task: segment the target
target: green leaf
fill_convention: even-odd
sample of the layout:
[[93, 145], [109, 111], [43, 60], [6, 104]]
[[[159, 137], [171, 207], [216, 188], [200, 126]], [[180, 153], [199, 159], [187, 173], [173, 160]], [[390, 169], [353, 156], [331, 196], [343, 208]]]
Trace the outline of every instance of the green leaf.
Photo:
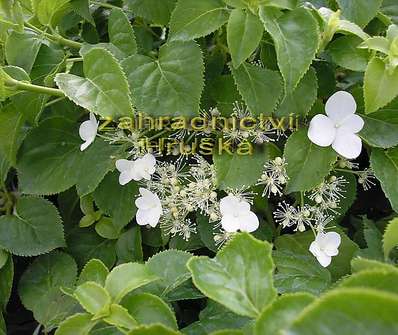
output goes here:
[[230, 68], [239, 91], [252, 114], [256, 116], [263, 114], [268, 116], [272, 115], [282, 91], [282, 85], [281, 78], [278, 72], [277, 72], [262, 68], [258, 66], [243, 62], [236, 70], [231, 66]]
[[75, 123], [63, 118], [57, 117], [48, 119], [42, 122], [39, 127], [32, 130], [26, 138], [19, 152], [19, 159], [17, 163], [17, 167], [19, 174], [19, 180], [21, 189], [24, 193], [45, 195], [57, 193], [64, 191], [74, 185], [78, 180], [80, 174], [79, 163], [83, 154], [79, 148], [81, 143]]
[[338, 287], [341, 288], [366, 288], [384, 291], [388, 293], [398, 294], [398, 288], [396, 284], [398, 277], [398, 270], [394, 269], [390, 271], [379, 269], [373, 270], [368, 270], [357, 273], [345, 278], [339, 282]]
[[209, 299], [208, 298], [206, 307], [200, 312], [199, 317], [199, 321], [197, 321], [184, 328], [182, 331], [184, 334], [191, 335], [206, 335], [212, 332], [220, 330], [225, 329], [227, 324], [229, 328], [236, 329], [241, 329], [251, 321], [249, 318], [237, 315], [221, 305]]
[[198, 114], [199, 108], [199, 102], [203, 86], [203, 66], [201, 50], [198, 45], [193, 42], [184, 42], [177, 41], [167, 43], [160, 48], [158, 60], [154, 60], [146, 56], [138, 55], [132, 56], [123, 61], [122, 65], [127, 75], [133, 98], [136, 107], [141, 111], [150, 115], [157, 116], [163, 115], [171, 117], [174, 116], [194, 116]]
[[96, 322], [91, 320], [92, 316], [89, 314], [76, 314], [63, 321], [60, 326], [55, 333], [55, 335], [85, 335], [89, 334], [90, 330], [95, 326]]
[[9, 257], [11, 257], [9, 253], [2, 249], [0, 249], [0, 269], [4, 267], [3, 266], [7, 263]]
[[371, 259], [382, 260], [384, 259], [383, 251], [382, 238], [383, 237], [381, 233], [377, 227], [374, 222], [365, 218], [363, 220], [363, 227], [364, 225], [363, 234], [366, 242], [367, 248], [359, 250], [357, 254], [359, 256]]
[[116, 267], [111, 271], [106, 280], [105, 288], [110, 294], [114, 302], [118, 303], [127, 294], [137, 288], [147, 284], [154, 281], [158, 279], [145, 265], [136, 263], [126, 263]]
[[[46, 84], [46, 79], [50, 75], [57, 71], [64, 61], [65, 56], [64, 52], [62, 48], [54, 44], [50, 44], [49, 46], [42, 44], [36, 58], [32, 69], [30, 75], [32, 82], [39, 84]], [[51, 85], [53, 84], [51, 80]]]
[[141, 326], [134, 329], [127, 334], [130, 335], [178, 335], [182, 333], [180, 333], [175, 331], [167, 328], [161, 325], [158, 325], [154, 324], [156, 325], [145, 326]]
[[342, 67], [353, 71], [364, 72], [366, 69], [370, 58], [370, 54], [368, 50], [363, 49], [359, 49], [358, 46], [362, 43], [362, 39], [356, 36], [343, 36], [336, 39], [329, 45], [328, 50], [334, 62], [338, 65]]
[[31, 31], [26, 30], [22, 34], [15, 31], [12, 31], [8, 37], [5, 44], [5, 55], [8, 65], [12, 65], [20, 67], [24, 69], [27, 73], [31, 72], [33, 65], [39, 52], [40, 47], [43, 41], [37, 34]]
[[380, 181], [383, 191], [390, 201], [391, 205], [395, 211], [398, 211], [398, 180], [396, 177], [398, 173], [398, 148], [394, 148], [388, 150], [376, 149], [372, 150], [372, 152], [370, 160], [371, 166], [377, 179]]
[[276, 335], [290, 326], [300, 312], [315, 300], [315, 297], [306, 293], [297, 293], [293, 294], [286, 294], [278, 298], [273, 304], [266, 308], [256, 322], [254, 334], [259, 335], [267, 334], [268, 335]]
[[318, 86], [317, 82], [317, 78], [315, 70], [311, 67], [298, 84], [296, 88], [293, 92], [287, 93], [275, 111], [275, 115], [278, 117], [288, 117], [292, 115], [296, 117], [305, 117], [308, 113], [315, 102], [317, 97]]
[[353, 274], [354, 273], [363, 271], [374, 270], [379, 270], [392, 271], [396, 270], [395, 266], [389, 264], [374, 260], [367, 259], [359, 257], [355, 257], [357, 258], [352, 259], [351, 264]]
[[120, 229], [127, 225], [131, 219], [135, 216], [137, 209], [134, 202], [134, 197], [138, 196], [138, 185], [134, 181], [124, 186], [120, 186], [118, 179], [120, 174], [116, 171], [107, 175], [95, 191], [94, 194], [94, 198], [97, 205], [102, 211], [112, 217], [114, 225]]
[[272, 277], [274, 266], [271, 256], [272, 246], [267, 242], [254, 239], [251, 235], [245, 233], [236, 235], [217, 255], [213, 260], [207, 257], [194, 257], [188, 263], [188, 267], [192, 274], [194, 283], [200, 290], [210, 298], [225, 306], [237, 314], [254, 318], [259, 316], [261, 312], [276, 297], [276, 291], [273, 286]]
[[63, 16], [70, 10], [70, 0], [32, 0], [32, 5], [35, 13], [37, 17], [41, 24], [50, 26], [55, 27]]
[[398, 94], [398, 88], [395, 84], [398, 79], [398, 68], [392, 71], [388, 69], [386, 64], [380, 58], [374, 57], [369, 63], [365, 73], [364, 84], [364, 91], [366, 114], [372, 113], [385, 106], [395, 98]]
[[108, 26], [108, 33], [110, 42], [123, 52], [126, 56], [126, 57], [137, 53], [137, 46], [134, 32], [130, 23], [125, 13], [121, 10], [117, 9], [113, 9], [109, 17]]
[[279, 17], [270, 8], [262, 7], [260, 10], [260, 17], [264, 24], [265, 28], [273, 38], [277, 55], [278, 64], [285, 82], [285, 87], [287, 92], [293, 91], [299, 82], [308, 70], [318, 48], [320, 38], [317, 22], [308, 10], [304, 8], [295, 9], [284, 14]]
[[228, 21], [229, 13], [224, 3], [220, 0], [204, 0], [200, 1], [192, 0], [187, 0], [183, 1], [178, 1], [176, 7], [171, 16], [170, 29], [170, 40], [190, 40], [208, 35], [219, 28]]
[[243, 186], [249, 187], [255, 185], [262, 173], [264, 164], [268, 161], [276, 157], [279, 153], [277, 148], [271, 144], [258, 148], [256, 147], [252, 155], [239, 155], [237, 152], [232, 155], [226, 153], [220, 154], [215, 154], [213, 158], [216, 170], [218, 188], [224, 190], [230, 188], [240, 188]]
[[105, 43], [89, 44], [83, 43], [83, 44], [79, 52], [81, 56], [83, 56], [93, 49], [95, 49], [99, 48], [104, 49], [108, 51], [119, 61], [121, 61], [126, 58], [126, 55], [117, 47], [111, 43]]
[[136, 320], [131, 316], [125, 308], [117, 304], [112, 304], [110, 307], [109, 311], [109, 315], [107, 315], [104, 319], [105, 322], [115, 326], [122, 329], [132, 329], [138, 326], [138, 324]]
[[58, 86], [70, 100], [94, 113], [104, 117], [117, 118], [125, 116], [131, 116], [133, 112], [130, 99], [130, 93], [127, 81], [120, 65], [111, 53], [104, 49], [100, 48], [94, 48], [83, 55], [83, 70], [86, 78], [79, 77], [75, 75], [65, 73], [56, 75], [55, 80]]
[[7, 258], [6, 262], [0, 269], [0, 279], [1, 277], [0, 284], [0, 315], [4, 309], [4, 312], [11, 296], [11, 294], [13, 285], [14, 273], [14, 264], [13, 259], [11, 255], [10, 254]]
[[136, 261], [141, 262], [143, 259], [142, 240], [140, 226], [134, 226], [122, 234], [119, 238], [116, 244], [116, 251], [119, 263], [133, 262]]
[[396, 295], [386, 294], [378, 291], [367, 289], [340, 289], [334, 290], [309, 306], [301, 313], [293, 324], [285, 333], [291, 335], [334, 334], [345, 335], [360, 334], [364, 335], [385, 334], [392, 334], [398, 331], [398, 326], [395, 312], [398, 307], [398, 298]]
[[93, 25], [95, 25], [94, 19], [93, 18], [90, 12], [89, 4], [89, 0], [70, 0], [70, 1], [72, 8], [76, 13], [89, 22]]
[[27, 127], [25, 127], [26, 118], [24, 114], [19, 110], [17, 108], [14, 103], [9, 103], [0, 110], [0, 124], [2, 125], [0, 128], [0, 151], [10, 164], [14, 166], [16, 165], [16, 161], [17, 153], [27, 133]]
[[342, 11], [342, 15], [348, 20], [353, 22], [357, 24], [362, 28], [366, 26], [377, 14], [382, 4], [383, 0], [336, 0], [339, 6]]
[[286, 143], [284, 154], [287, 164], [287, 173], [290, 178], [287, 187], [287, 192], [307, 191], [320, 184], [329, 173], [331, 169], [332, 165], [335, 161], [337, 156], [331, 147], [320, 147], [310, 141], [307, 135], [307, 129], [300, 129], [291, 135]]
[[365, 122], [364, 127], [359, 134], [367, 143], [374, 147], [385, 148], [389, 148], [394, 147], [398, 145], [398, 116], [394, 113], [389, 110], [383, 110], [367, 115], [361, 115]]
[[275, 285], [280, 294], [291, 293], [302, 291], [318, 295], [329, 287], [331, 283], [331, 277], [330, 272], [326, 269], [321, 267], [314, 257], [307, 255], [302, 255], [294, 253], [293, 251], [285, 248], [278, 248], [278, 251], [274, 252], [273, 257], [276, 267], [276, 274], [274, 275]]
[[398, 4], [394, 1], [396, 0], [384, 0], [382, 6], [381, 10], [384, 14], [389, 16], [396, 25], [398, 22]]
[[388, 259], [389, 257], [390, 252], [398, 245], [398, 218], [396, 218], [389, 222], [387, 226], [383, 236], [383, 248], [385, 259]]
[[80, 268], [84, 267], [90, 259], [95, 258], [101, 260], [109, 269], [113, 266], [116, 260], [115, 243], [113, 240], [107, 240], [100, 237], [94, 230], [76, 228], [68, 234], [67, 238], [68, 252], [70, 252], [78, 264]]
[[82, 197], [93, 192], [101, 182], [107, 173], [115, 168], [115, 163], [120, 154], [120, 147], [115, 145], [111, 145], [98, 137], [93, 144], [91, 144], [89, 148], [85, 150], [84, 154], [80, 163], [80, 173], [78, 179], [77, 185], [76, 185], [78, 194]]
[[1, 312], [0, 313], [0, 335], [6, 335], [6, 330], [7, 332], [5, 321]]
[[103, 217], [96, 223], [95, 228], [96, 232], [102, 237], [108, 239], [117, 239], [120, 235], [120, 227], [115, 224], [114, 220], [112, 220], [112, 218], [105, 217]]
[[258, 17], [248, 10], [234, 9], [229, 18], [227, 28], [227, 40], [232, 59], [233, 66], [237, 68], [253, 53], [260, 43], [264, 31], [264, 27]]
[[77, 287], [74, 293], [74, 296], [79, 302], [85, 310], [91, 314], [98, 316], [106, 315], [111, 303], [111, 298], [107, 291], [103, 287], [98, 284], [94, 282], [89, 281], [82, 284]]
[[135, 294], [127, 297], [123, 299], [122, 304], [140, 325], [150, 325], [155, 323], [164, 325], [164, 326], [174, 330], [178, 330], [177, 322], [175, 316], [173, 312], [170, 308], [163, 300], [156, 296], [151, 294], [145, 293], [140, 294]]
[[23, 274], [19, 283], [18, 292], [22, 302], [25, 307], [33, 312], [34, 318], [48, 329], [53, 328], [72, 313], [76, 303], [71, 297], [64, 295], [61, 291], [62, 287], [74, 288], [77, 274], [77, 267], [75, 261], [67, 254], [58, 251], [36, 258]]
[[33, 197], [22, 197], [17, 202], [15, 209], [14, 215], [5, 215], [0, 218], [0, 247], [7, 250], [16, 255], [23, 256], [34, 256], [51, 251], [56, 248], [65, 246], [62, 222], [55, 206], [45, 199]]
[[[164, 297], [176, 290], [191, 277], [188, 269], [186, 265], [188, 261], [192, 256], [190, 253], [178, 250], [166, 250], [153, 256], [147, 261], [146, 265], [149, 270], [158, 277], [161, 279], [143, 288], [145, 291]], [[169, 271], [169, 269], [173, 269], [173, 271]]]
[[157, 0], [124, 0], [128, 8], [132, 10], [137, 16], [140, 16], [146, 19], [162, 25], [167, 25], [170, 19], [170, 16], [175, 6], [176, 0], [163, 0], [160, 2]]
[[108, 269], [100, 260], [96, 259], [91, 259], [85, 266], [80, 274], [77, 285], [78, 284], [79, 285], [89, 281], [94, 282], [102, 286], [104, 286], [106, 278], [109, 273]]

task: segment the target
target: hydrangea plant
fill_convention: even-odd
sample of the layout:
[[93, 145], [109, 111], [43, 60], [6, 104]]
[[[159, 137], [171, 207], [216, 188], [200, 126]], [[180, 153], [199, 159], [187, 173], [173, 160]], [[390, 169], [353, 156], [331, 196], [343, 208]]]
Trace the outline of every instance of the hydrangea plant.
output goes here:
[[203, 335], [259, 335], [398, 334], [397, 250], [398, 240], [398, 22], [398, 4], [393, 0], [34, 0], [0, 0], [0, 334], [109, 335]]

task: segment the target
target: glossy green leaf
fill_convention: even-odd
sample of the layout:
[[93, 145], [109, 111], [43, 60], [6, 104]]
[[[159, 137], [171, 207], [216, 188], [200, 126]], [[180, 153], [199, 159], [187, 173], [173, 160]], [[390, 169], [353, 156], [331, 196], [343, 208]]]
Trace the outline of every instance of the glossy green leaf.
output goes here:
[[170, 25], [170, 40], [190, 40], [208, 35], [222, 26], [222, 25], [228, 21], [229, 13], [224, 3], [220, 0], [204, 0], [200, 1], [192, 0], [187, 0], [183, 1], [178, 1], [175, 9], [172, 15]]
[[315, 300], [315, 297], [309, 294], [303, 293], [297, 293], [293, 294], [286, 294], [278, 298], [273, 304], [266, 308], [256, 322], [254, 334], [259, 335], [267, 334], [268, 335], [277, 335], [279, 332], [288, 328], [302, 310]]
[[365, 122], [364, 127], [359, 134], [367, 143], [374, 147], [384, 148], [388, 148], [395, 147], [398, 143], [398, 116], [394, 113], [389, 110], [382, 110], [375, 113], [365, 115], [361, 115]]
[[161, 325], [158, 325], [154, 324], [156, 325], [145, 326], [141, 326], [134, 329], [127, 334], [130, 335], [178, 335], [182, 333], [180, 333], [175, 331], [167, 328]]
[[151, 58], [141, 55], [132, 56], [123, 61], [123, 67], [128, 78], [135, 106], [141, 111], [154, 116], [166, 115], [167, 116], [196, 116], [199, 110], [199, 101], [203, 86], [203, 66], [201, 50], [194, 42], [184, 42], [177, 41], [170, 42], [162, 46], [159, 51], [159, 58], [155, 61]]
[[32, 69], [33, 65], [39, 52], [40, 47], [43, 41], [37, 34], [29, 30], [27, 30], [22, 33], [19, 33], [15, 31], [11, 32], [6, 41], [5, 46], [5, 54], [8, 65], [12, 65], [20, 67], [24, 69], [28, 74]]
[[71, 0], [70, 2], [73, 10], [79, 15], [83, 18], [89, 22], [93, 25], [95, 25], [94, 19], [93, 18], [90, 12], [90, 8], [89, 0]]
[[116, 244], [116, 251], [119, 263], [122, 263], [138, 261], [139, 262], [143, 260], [142, 240], [140, 226], [134, 226], [128, 230], [121, 235], [120, 236]]
[[293, 91], [301, 79], [308, 70], [318, 48], [320, 36], [319, 35], [317, 22], [308, 10], [304, 8], [295, 9], [284, 14], [278, 17], [276, 12], [266, 7], [260, 8], [260, 17], [264, 24], [266, 30], [273, 38], [277, 55], [279, 67], [285, 82], [285, 87], [287, 92]]
[[116, 267], [111, 271], [106, 280], [105, 284], [105, 288], [110, 294], [114, 302], [118, 303], [128, 293], [137, 288], [147, 284], [158, 279], [145, 265], [137, 263], [126, 263]]
[[271, 256], [271, 245], [267, 242], [263, 242], [255, 239], [248, 234], [244, 233], [236, 236], [219, 252], [215, 258], [211, 259], [207, 257], [196, 257], [191, 259], [188, 263], [188, 267], [192, 274], [194, 283], [200, 290], [210, 298], [218, 302], [239, 315], [248, 316], [252, 318], [258, 317], [263, 309], [272, 302], [276, 295], [276, 291], [273, 286], [272, 275], [274, 269], [274, 265]]
[[167, 25], [170, 19], [170, 16], [176, 4], [176, 0], [163, 0], [160, 2], [157, 0], [124, 0], [128, 8], [130, 9], [138, 16], [144, 17], [146, 19], [162, 25]]
[[394, 210], [398, 212], [398, 179], [396, 178], [398, 171], [398, 149], [396, 148], [387, 150], [377, 149], [373, 149], [371, 156], [371, 166], [377, 178], [380, 182], [383, 190], [390, 202]]
[[94, 194], [94, 198], [97, 205], [103, 212], [109, 215], [113, 218], [114, 225], [120, 229], [127, 225], [131, 219], [135, 216], [137, 209], [134, 203], [134, 198], [139, 195], [138, 189], [138, 185], [133, 181], [124, 186], [120, 185], [118, 180], [119, 176], [119, 172], [116, 171], [107, 175], [95, 191]]
[[92, 316], [90, 314], [86, 314], [80, 313], [82, 314], [76, 314], [68, 318], [60, 324], [60, 326], [55, 333], [57, 335], [87, 335], [94, 326], [96, 322], [91, 320]]
[[177, 322], [174, 313], [170, 308], [163, 300], [156, 296], [151, 294], [145, 293], [140, 294], [135, 294], [127, 297], [123, 299], [122, 304], [134, 318], [138, 323], [142, 325], [161, 324], [169, 328], [174, 330], [178, 330]]
[[45, 199], [33, 197], [22, 197], [17, 202], [14, 215], [5, 215], [0, 218], [0, 247], [9, 251], [14, 254], [22, 256], [33, 256], [48, 252], [56, 248], [65, 246], [62, 222], [55, 206]]
[[292, 115], [296, 117], [305, 117], [308, 113], [315, 102], [316, 101], [318, 88], [316, 72], [312, 67], [308, 71], [300, 81], [294, 91], [290, 93], [287, 93], [275, 111], [275, 115], [279, 117], [288, 117]]
[[39, 127], [32, 130], [26, 138], [20, 150], [17, 165], [19, 176], [20, 187], [24, 193], [45, 195], [57, 193], [64, 191], [74, 185], [77, 181], [81, 172], [79, 168], [81, 158], [83, 155], [80, 150], [80, 145], [82, 142], [78, 135], [78, 130], [75, 124], [68, 120], [63, 118], [58, 117], [48, 119], [42, 122]]
[[19, 283], [18, 291], [22, 302], [25, 307], [32, 311], [36, 320], [50, 329], [57, 325], [67, 317], [72, 314], [76, 303], [72, 298], [63, 294], [60, 288], [72, 288], [75, 284], [77, 273], [77, 267], [75, 262], [72, 257], [67, 254], [60, 252], [53, 252], [53, 253], [36, 258], [23, 274]]
[[279, 293], [284, 294], [289, 293], [293, 293], [302, 291], [318, 295], [329, 287], [331, 283], [331, 277], [330, 272], [326, 269], [321, 267], [314, 257], [307, 255], [302, 255], [294, 253], [293, 251], [285, 248], [281, 249], [278, 248], [278, 251], [274, 252], [273, 257], [276, 267], [276, 274], [274, 275], [275, 285]]
[[379, 10], [383, 0], [336, 0], [339, 6], [342, 11], [342, 15], [347, 19], [357, 24], [362, 27], [365, 27], [377, 14]]
[[279, 98], [282, 93], [282, 83], [280, 75], [277, 72], [262, 68], [258, 66], [244, 62], [235, 70], [231, 65], [231, 71], [239, 91], [252, 114], [256, 116], [263, 114], [269, 116], [271, 115], [275, 108]]
[[279, 153], [277, 148], [272, 145], [267, 145], [260, 148], [255, 148], [252, 155], [239, 155], [237, 152], [232, 155], [225, 153], [221, 155], [215, 154], [213, 158], [216, 170], [217, 180], [218, 187], [224, 190], [228, 188], [240, 188], [243, 186], [249, 187], [255, 185], [262, 173], [264, 164], [268, 161], [276, 157]]
[[65, 94], [68, 98], [78, 105], [83, 107], [94, 113], [104, 117], [116, 118], [126, 116], [131, 116], [132, 112], [130, 97], [130, 93], [126, 78], [119, 64], [112, 54], [106, 50], [101, 48], [95, 48], [83, 55], [83, 66], [86, 79], [72, 74], [57, 74], [55, 80], [58, 86]]
[[78, 300], [82, 307], [88, 312], [97, 316], [107, 313], [107, 309], [109, 309], [111, 302], [111, 298], [107, 291], [100, 285], [94, 282], [89, 281], [82, 284], [77, 287], [74, 293], [74, 297]]
[[231, 54], [233, 66], [237, 68], [253, 53], [258, 46], [263, 35], [264, 28], [258, 17], [248, 10], [234, 9], [229, 18], [227, 28], [227, 36], [228, 46]]
[[395, 312], [398, 307], [398, 298], [396, 295], [386, 294], [378, 291], [367, 289], [356, 289], [355, 288], [334, 290], [306, 308], [298, 317], [291, 327], [286, 332], [286, 334], [293, 335], [304, 335], [334, 334], [337, 332], [341, 335], [350, 335], [359, 333], [364, 335], [385, 334], [392, 334], [398, 331], [398, 326]]
[[383, 236], [383, 249], [385, 258], [388, 259], [390, 253], [398, 244], [398, 219], [396, 218], [389, 222], [387, 226]]
[[113, 9], [109, 17], [108, 26], [108, 30], [109, 38], [110, 42], [123, 52], [126, 56], [126, 57], [137, 53], [137, 46], [134, 32], [130, 23], [125, 13], [121, 10], [117, 9]]
[[364, 72], [366, 69], [370, 58], [370, 54], [368, 50], [360, 49], [358, 47], [362, 42], [361, 38], [354, 36], [343, 36], [336, 39], [329, 45], [328, 50], [334, 62], [338, 65], [342, 67], [353, 71]]
[[13, 284], [14, 276], [14, 264], [13, 259], [11, 255], [9, 255], [5, 263], [0, 269], [0, 279], [1, 277], [0, 286], [0, 315], [3, 310], [5, 311], [8, 303], [11, 296]]
[[55, 27], [59, 21], [62, 17], [64, 15], [71, 9], [70, 4], [70, 0], [32, 0], [32, 5], [35, 13], [37, 17], [41, 24]]
[[128, 312], [125, 308], [117, 304], [112, 304], [109, 309], [109, 313], [104, 319], [105, 322], [115, 326], [121, 329], [132, 329], [138, 326], [137, 322]]
[[386, 64], [380, 58], [374, 57], [369, 63], [365, 73], [364, 84], [364, 91], [366, 114], [372, 113], [385, 106], [395, 98], [398, 94], [398, 88], [395, 84], [398, 79], [398, 69], [392, 70], [394, 71], [388, 69]]
[[94, 282], [102, 286], [104, 286], [106, 278], [109, 273], [108, 269], [100, 260], [96, 259], [92, 259], [86, 264], [79, 275], [78, 284], [79, 285], [89, 281]]
[[359, 257], [357, 257], [352, 259], [351, 264], [352, 272], [354, 273], [363, 271], [374, 270], [378, 270], [393, 271], [397, 269], [392, 265], [378, 261]]
[[51, 44], [49, 46], [42, 44], [36, 58], [30, 74], [31, 79], [33, 83], [49, 85], [47, 84], [53, 84], [52, 80], [49, 82], [49, 77], [53, 77], [58, 70], [59, 73], [59, 68], [61, 68], [65, 57], [64, 50], [60, 47], [56, 45]]
[[[331, 147], [320, 147], [310, 141], [307, 135], [307, 129], [300, 129], [291, 135], [286, 143], [284, 154], [287, 164], [287, 173], [290, 178], [287, 187], [287, 192], [307, 191], [320, 184], [329, 173], [331, 169], [332, 165], [335, 161], [337, 156]], [[317, 161], [317, 165], [313, 163]]]

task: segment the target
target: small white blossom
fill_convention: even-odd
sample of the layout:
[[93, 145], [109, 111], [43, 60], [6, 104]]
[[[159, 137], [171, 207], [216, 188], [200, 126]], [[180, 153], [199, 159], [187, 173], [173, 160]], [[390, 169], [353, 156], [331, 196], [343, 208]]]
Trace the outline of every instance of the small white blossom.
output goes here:
[[320, 264], [324, 267], [326, 267], [330, 265], [332, 257], [338, 255], [339, 252], [338, 249], [341, 243], [341, 238], [339, 234], [335, 232], [327, 232], [329, 233], [318, 232], [318, 233], [314, 241], [310, 244], [309, 250], [317, 259]]
[[151, 154], [147, 153], [141, 158], [139, 158], [133, 161], [122, 159], [116, 161], [116, 166], [117, 170], [121, 173], [119, 177], [119, 183], [124, 186], [132, 180], [139, 181], [143, 179], [147, 180], [151, 180], [151, 175], [155, 172], [156, 158]]
[[252, 232], [256, 230], [259, 226], [259, 222], [258, 218], [250, 209], [250, 204], [246, 201], [239, 198], [233, 195], [229, 195], [220, 200], [220, 211], [222, 216], [221, 223], [223, 229], [228, 232], [235, 232], [239, 230], [241, 231]]
[[83, 122], [80, 126], [79, 131], [79, 135], [83, 141], [86, 141], [80, 146], [80, 150], [83, 151], [89, 147], [94, 141], [96, 137], [99, 123], [98, 123], [94, 114], [90, 112], [90, 116], [89, 120]]
[[308, 138], [314, 143], [320, 146], [325, 147], [331, 146], [338, 154], [347, 159], [355, 159], [360, 155], [362, 148], [362, 143], [360, 137], [356, 134], [364, 127], [364, 122], [362, 118], [355, 114], [357, 106], [354, 98], [350, 93], [343, 91], [339, 91], [330, 97], [325, 106], [326, 115], [318, 114], [311, 120], [308, 132]]
[[137, 206], [136, 220], [139, 225], [149, 225], [154, 228], [158, 223], [161, 215], [163, 211], [161, 203], [159, 197], [154, 193], [144, 188], [140, 188], [139, 190], [141, 197], [137, 198], [135, 202], [136, 208]]

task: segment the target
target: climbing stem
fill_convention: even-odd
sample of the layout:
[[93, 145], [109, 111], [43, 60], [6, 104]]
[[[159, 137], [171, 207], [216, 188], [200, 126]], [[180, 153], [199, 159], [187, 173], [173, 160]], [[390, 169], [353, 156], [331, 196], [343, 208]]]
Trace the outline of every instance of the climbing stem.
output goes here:
[[5, 79], [5, 85], [9, 88], [11, 88], [17, 90], [21, 90], [34, 92], [42, 94], [46, 94], [61, 97], [65, 97], [64, 93], [61, 90], [53, 88], [36, 85], [16, 80], [10, 77]]

